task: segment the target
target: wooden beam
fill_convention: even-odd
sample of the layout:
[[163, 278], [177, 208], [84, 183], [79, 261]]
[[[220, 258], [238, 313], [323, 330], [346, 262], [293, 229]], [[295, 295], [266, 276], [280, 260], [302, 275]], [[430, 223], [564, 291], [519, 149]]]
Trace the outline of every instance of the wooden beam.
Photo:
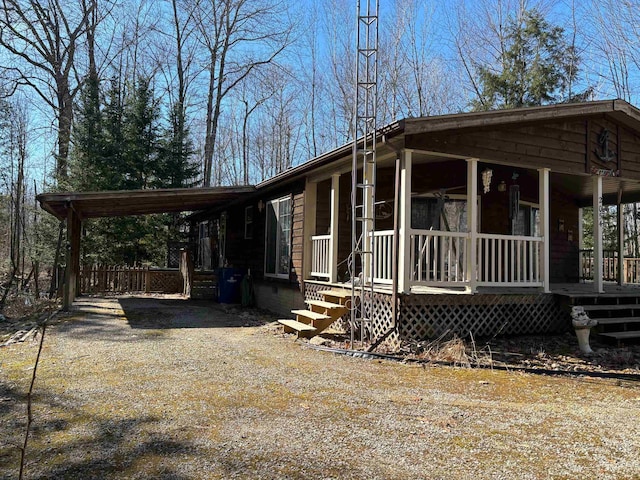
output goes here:
[[549, 230], [550, 209], [549, 168], [543, 168], [538, 170], [539, 176], [539, 191], [540, 233], [543, 239], [542, 247], [541, 266], [541, 273], [543, 284], [543, 289], [545, 293], [550, 293], [550, 228]]
[[330, 282], [337, 282], [338, 249], [339, 243], [338, 233], [339, 231], [339, 192], [340, 174], [334, 174], [331, 178], [330, 220], [330, 230], [331, 238], [329, 246], [329, 268]]
[[467, 275], [468, 289], [472, 292], [476, 292], [477, 288], [477, 260], [478, 212], [477, 198], [478, 194], [478, 158], [467, 159], [467, 201], [469, 240], [467, 263]]
[[311, 238], [316, 232], [316, 216], [317, 194], [317, 183], [311, 182], [307, 180], [304, 193], [304, 212], [303, 235], [304, 240], [303, 247], [303, 280], [309, 280], [312, 266], [312, 243]]
[[400, 232], [399, 257], [398, 286], [399, 292], [406, 293], [410, 293], [411, 255], [411, 198], [412, 166], [412, 150], [402, 150], [401, 170], [400, 175], [401, 179], [400, 196], [401, 201], [400, 208]]
[[598, 293], [604, 293], [603, 280], [603, 255], [602, 246], [603, 242], [601, 210], [602, 204], [602, 176], [592, 176], [593, 186], [593, 194], [592, 198], [593, 208], [593, 235], [594, 251], [593, 260], [594, 290]]
[[63, 302], [63, 310], [68, 311], [79, 292], [80, 272], [80, 251], [81, 221], [72, 204], [67, 209], [67, 245], [65, 279]]
[[622, 201], [622, 186], [620, 186], [618, 194], [617, 211], [618, 240], [618, 257], [617, 261], [618, 273], [618, 284], [623, 285], [626, 281], [624, 269], [625, 262], [624, 259], [624, 238], [625, 236], [624, 213]]

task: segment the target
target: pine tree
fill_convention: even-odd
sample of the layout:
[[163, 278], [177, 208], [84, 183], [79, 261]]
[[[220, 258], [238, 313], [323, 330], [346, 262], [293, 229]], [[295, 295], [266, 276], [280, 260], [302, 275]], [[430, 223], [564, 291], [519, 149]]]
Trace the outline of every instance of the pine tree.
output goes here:
[[497, 60], [499, 65], [497, 69], [484, 65], [477, 65], [476, 69], [481, 87], [480, 98], [472, 103], [474, 110], [487, 110], [497, 108], [514, 108], [569, 101], [583, 101], [590, 93], [590, 89], [576, 96], [570, 90], [577, 76], [579, 59], [574, 47], [567, 42], [564, 36], [564, 30], [547, 22], [539, 11], [534, 9], [525, 11], [520, 19], [509, 18], [506, 28], [505, 47]]

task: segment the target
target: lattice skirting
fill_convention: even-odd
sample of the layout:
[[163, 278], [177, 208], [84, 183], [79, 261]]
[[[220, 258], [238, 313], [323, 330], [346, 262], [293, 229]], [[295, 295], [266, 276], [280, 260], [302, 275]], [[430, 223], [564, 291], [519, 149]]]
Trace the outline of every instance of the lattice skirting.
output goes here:
[[183, 287], [183, 283], [181, 275], [179, 271], [150, 271], [150, 277], [149, 279], [150, 285], [148, 290], [152, 292], [175, 293], [182, 293]]
[[420, 340], [437, 338], [450, 333], [466, 338], [471, 334], [476, 338], [496, 335], [511, 334], [553, 333], [566, 330], [568, 326], [568, 315], [553, 294], [510, 295], [502, 294], [479, 294], [477, 295], [409, 295], [402, 298], [400, 307], [399, 336], [401, 340]]
[[[374, 341], [384, 335], [388, 335], [384, 344], [391, 348], [397, 348], [404, 342], [439, 338], [444, 335], [453, 334], [466, 338], [471, 334], [476, 338], [498, 335], [555, 333], [568, 330], [570, 325], [568, 313], [556, 296], [542, 293], [524, 294], [430, 295], [426, 294], [398, 295], [398, 329], [389, 334], [393, 327], [391, 294], [375, 292], [373, 300], [373, 312], [364, 312], [364, 317], [372, 319], [368, 331], [370, 340]], [[320, 291], [330, 288], [328, 285], [305, 283], [305, 300], [321, 300]], [[340, 326], [348, 330], [349, 313], [342, 317]]]

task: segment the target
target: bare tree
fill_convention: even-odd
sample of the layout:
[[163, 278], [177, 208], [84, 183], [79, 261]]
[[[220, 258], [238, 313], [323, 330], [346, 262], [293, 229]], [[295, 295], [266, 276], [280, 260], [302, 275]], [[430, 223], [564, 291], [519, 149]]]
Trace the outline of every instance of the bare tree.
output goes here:
[[206, 127], [204, 149], [204, 185], [209, 186], [211, 182], [213, 161], [219, 122], [225, 97], [256, 68], [273, 62], [289, 44], [291, 28], [286, 16], [283, 3], [264, 0], [198, 0], [196, 13], [200, 37], [207, 54], [206, 64], [207, 86], [206, 117]]
[[2, 0], [2, 12], [0, 12], [0, 45], [12, 54], [12, 64], [4, 67], [5, 74], [9, 74], [16, 85], [25, 85], [33, 88], [42, 100], [54, 110], [57, 126], [57, 144], [56, 173], [58, 178], [65, 178], [67, 174], [67, 167], [73, 111], [73, 99], [78, 87], [73, 80], [73, 69], [78, 42], [86, 29], [88, 20], [95, 7], [95, 0], [81, 1], [75, 6], [56, 0], [41, 1], [31, 0]]

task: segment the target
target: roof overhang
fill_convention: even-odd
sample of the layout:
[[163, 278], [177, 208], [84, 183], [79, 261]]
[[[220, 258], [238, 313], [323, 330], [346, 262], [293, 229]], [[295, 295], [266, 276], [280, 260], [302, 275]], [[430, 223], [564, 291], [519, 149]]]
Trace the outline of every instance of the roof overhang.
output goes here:
[[210, 209], [227, 204], [245, 195], [256, 192], [255, 186], [160, 189], [122, 191], [45, 193], [37, 196], [42, 208], [61, 220], [67, 218], [68, 212], [71, 208], [82, 219], [103, 217], [128, 216], [161, 213], [170, 213]]
[[577, 103], [561, 104], [522, 108], [453, 114], [428, 117], [409, 118], [404, 120], [404, 133], [408, 135], [472, 128], [480, 128], [519, 123], [537, 122], [600, 115], [606, 115], [635, 130], [640, 132], [640, 110], [624, 100], [611, 100]]

